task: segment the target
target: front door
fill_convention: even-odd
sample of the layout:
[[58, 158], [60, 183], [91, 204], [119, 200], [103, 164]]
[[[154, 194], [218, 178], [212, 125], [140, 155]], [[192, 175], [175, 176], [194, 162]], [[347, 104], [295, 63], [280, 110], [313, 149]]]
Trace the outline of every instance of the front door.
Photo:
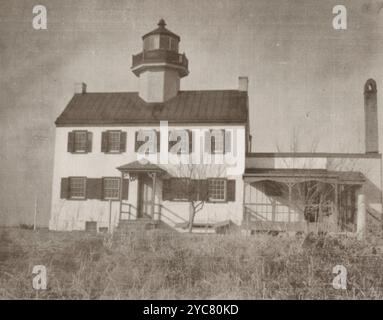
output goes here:
[[153, 184], [152, 179], [148, 176], [149, 175], [145, 173], [140, 175], [139, 174], [138, 183], [138, 211], [137, 218], [141, 218], [150, 217], [152, 216], [153, 198]]

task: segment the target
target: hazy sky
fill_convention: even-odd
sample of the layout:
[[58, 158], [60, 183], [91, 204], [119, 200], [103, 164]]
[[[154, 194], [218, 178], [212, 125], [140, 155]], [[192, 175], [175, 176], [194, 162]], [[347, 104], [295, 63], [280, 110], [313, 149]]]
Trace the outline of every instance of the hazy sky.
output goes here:
[[[138, 91], [138, 81], [130, 70], [132, 55], [141, 51], [141, 36], [155, 28], [159, 18], [165, 18], [169, 29], [181, 36], [180, 50], [185, 52], [189, 60], [190, 74], [180, 82], [182, 90], [209, 89], [236, 89], [238, 76], [248, 76], [250, 80], [249, 92], [253, 141], [253, 151], [275, 151], [277, 143], [283, 151], [288, 151], [294, 131], [299, 134], [299, 151], [309, 151], [312, 143], [319, 141], [317, 151], [340, 152], [364, 152], [363, 85], [368, 78], [374, 78], [378, 85], [378, 103], [382, 102], [383, 36], [383, 2], [372, 1], [280, 0], [251, 0], [211, 1], [171, 0], [166, 1], [128, 0], [64, 0], [0, 0], [0, 197], [0, 223], [32, 222], [34, 199], [39, 201], [39, 224], [48, 224], [54, 141], [54, 121], [72, 97], [75, 82], [86, 82], [90, 91]], [[48, 12], [48, 30], [34, 30], [32, 26], [32, 7], [38, 4], [46, 5]], [[338, 4], [346, 5], [348, 15], [348, 29], [341, 31], [332, 28], [332, 8]]]

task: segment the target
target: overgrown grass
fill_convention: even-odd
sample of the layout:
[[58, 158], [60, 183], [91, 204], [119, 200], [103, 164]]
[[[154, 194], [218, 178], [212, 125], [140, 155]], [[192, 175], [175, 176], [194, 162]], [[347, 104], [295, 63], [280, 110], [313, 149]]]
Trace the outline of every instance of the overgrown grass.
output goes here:
[[[81, 232], [51, 232], [44, 230], [34, 231], [15, 228], [2, 228], [0, 232], [0, 298], [11, 299], [29, 298], [78, 299], [364, 299], [383, 299], [383, 255], [378, 246], [378, 240], [363, 242], [348, 238], [336, 238], [320, 236], [298, 237], [272, 236], [266, 235], [246, 236], [241, 234], [229, 235], [185, 235], [158, 230], [122, 235], [91, 235]], [[46, 265], [48, 277], [48, 290], [36, 292], [32, 287], [32, 269], [34, 265]], [[348, 272], [347, 290], [335, 290], [331, 284], [335, 276], [332, 272], [333, 267], [339, 264], [344, 265]]]

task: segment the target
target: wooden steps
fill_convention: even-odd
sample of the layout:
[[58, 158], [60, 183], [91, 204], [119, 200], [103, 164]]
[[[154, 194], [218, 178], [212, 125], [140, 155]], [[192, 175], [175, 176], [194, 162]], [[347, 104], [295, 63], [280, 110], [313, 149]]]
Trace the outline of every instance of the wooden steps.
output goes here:
[[155, 229], [159, 227], [159, 221], [147, 218], [143, 218], [139, 219], [125, 220], [120, 220], [119, 223], [117, 230], [119, 231], [126, 232], [140, 232], [146, 230], [151, 230]]

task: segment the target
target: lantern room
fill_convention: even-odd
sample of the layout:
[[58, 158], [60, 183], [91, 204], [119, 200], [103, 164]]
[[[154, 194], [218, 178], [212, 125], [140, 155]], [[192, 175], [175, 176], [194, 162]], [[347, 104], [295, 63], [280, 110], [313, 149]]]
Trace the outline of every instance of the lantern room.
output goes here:
[[178, 46], [180, 39], [180, 37], [172, 32], [165, 28], [166, 24], [162, 18], [158, 24], [158, 28], [146, 34], [142, 37], [143, 41], [143, 51], [159, 50], [157, 49], [172, 51], [178, 53]]
[[161, 19], [158, 24], [158, 28], [146, 34], [142, 37], [143, 43], [143, 49], [141, 53], [132, 56], [132, 72], [138, 77], [140, 82], [139, 87], [139, 96], [147, 102], [163, 102], [176, 96], [180, 88], [180, 79], [188, 75], [188, 60], [184, 54], [179, 54], [179, 47], [180, 37], [167, 29], [165, 21]]

